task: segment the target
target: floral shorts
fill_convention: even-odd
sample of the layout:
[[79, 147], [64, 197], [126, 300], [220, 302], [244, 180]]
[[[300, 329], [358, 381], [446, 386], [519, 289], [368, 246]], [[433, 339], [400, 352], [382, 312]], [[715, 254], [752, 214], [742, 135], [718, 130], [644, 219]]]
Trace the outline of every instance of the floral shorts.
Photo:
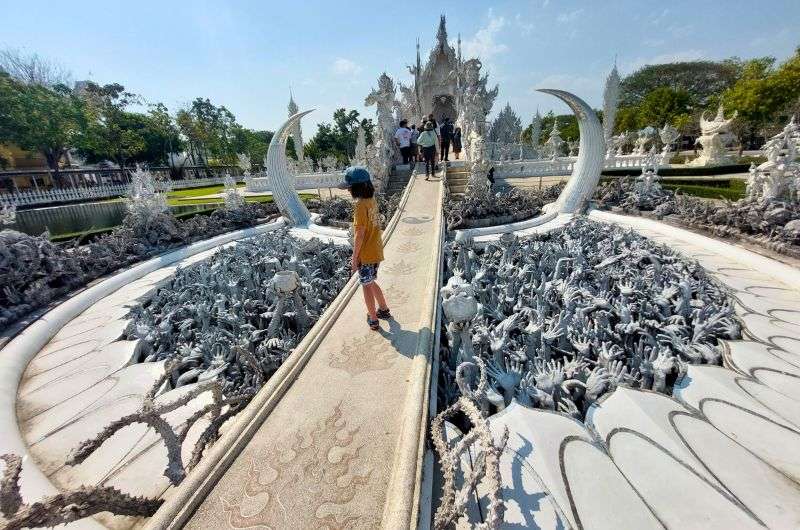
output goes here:
[[361, 285], [367, 285], [373, 282], [377, 279], [378, 272], [378, 268], [379, 264], [375, 263], [376, 264], [361, 264], [358, 269], [359, 279]]

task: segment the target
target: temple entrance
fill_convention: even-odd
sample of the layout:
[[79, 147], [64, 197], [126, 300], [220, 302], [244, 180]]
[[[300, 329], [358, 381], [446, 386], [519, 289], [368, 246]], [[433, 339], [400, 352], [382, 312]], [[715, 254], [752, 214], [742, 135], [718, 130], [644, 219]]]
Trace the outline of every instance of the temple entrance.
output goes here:
[[454, 99], [452, 95], [445, 94], [443, 95], [438, 95], [433, 98], [433, 113], [437, 122], [441, 122], [442, 118], [445, 117], [449, 118], [452, 122], [456, 122], [457, 114], [455, 107]]

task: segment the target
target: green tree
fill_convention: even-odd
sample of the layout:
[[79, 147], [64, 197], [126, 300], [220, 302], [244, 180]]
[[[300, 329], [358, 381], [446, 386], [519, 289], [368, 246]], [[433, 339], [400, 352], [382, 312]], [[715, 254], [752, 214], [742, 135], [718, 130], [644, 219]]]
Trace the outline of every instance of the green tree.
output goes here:
[[0, 142], [14, 143], [22, 149], [41, 152], [58, 180], [59, 163], [68, 149], [78, 145], [88, 122], [88, 118], [85, 103], [63, 84], [50, 87], [37, 84], [25, 84], [13, 79], [8, 73], [0, 72]]
[[774, 132], [771, 128], [781, 127], [791, 114], [797, 111], [800, 98], [800, 47], [793, 56], [776, 68], [774, 58], [763, 58], [750, 61], [744, 67], [742, 77], [731, 87], [722, 93], [721, 100], [727, 109], [738, 111], [740, 126], [745, 128], [745, 132], [753, 133], [757, 131], [766, 136]]
[[693, 104], [697, 106], [707, 106], [710, 98], [720, 93], [733, 85], [740, 76], [744, 65], [737, 57], [722, 61], [702, 61], [680, 62], [664, 64], [647, 65], [622, 79], [620, 86], [620, 107], [638, 106], [650, 92], [661, 87], [667, 87], [676, 90], [682, 90], [691, 95]]
[[131, 159], [138, 160], [148, 147], [143, 132], [148, 123], [146, 116], [130, 112], [126, 109], [132, 104], [141, 102], [139, 97], [125, 90], [124, 86], [117, 83], [101, 85], [90, 82], [84, 86], [80, 92], [87, 103], [91, 116], [81, 150], [93, 163], [103, 159], [113, 160], [123, 169]]
[[[234, 147], [237, 153], [243, 153], [248, 155], [253, 164], [262, 164], [267, 152], [270, 143], [274, 134], [272, 131], [256, 131], [242, 127], [238, 127], [234, 133]], [[287, 151], [289, 150], [288, 141], [287, 143]], [[293, 152], [293, 143], [292, 145], [292, 154]]]
[[333, 124], [319, 123], [317, 132], [305, 146], [305, 153], [317, 163], [326, 156], [335, 156], [341, 164], [347, 164], [350, 157], [354, 155], [357, 141], [357, 131], [359, 127], [364, 127], [366, 143], [371, 144], [373, 140], [373, 124], [371, 119], [359, 119], [358, 111], [341, 108], [335, 111], [333, 117]]
[[235, 136], [239, 127], [233, 114], [225, 106], [215, 106], [206, 98], [196, 98], [188, 108], [179, 110], [176, 116], [176, 120], [178, 127], [188, 142], [190, 152], [197, 163], [207, 164], [211, 158], [214, 162], [232, 164], [236, 162], [236, 149]]
[[689, 93], [682, 89], [675, 89], [664, 86], [652, 90], [642, 101], [638, 109], [638, 123], [642, 126], [651, 125], [655, 127], [660, 127], [667, 123], [677, 126], [679, 117], [690, 116], [693, 110]]

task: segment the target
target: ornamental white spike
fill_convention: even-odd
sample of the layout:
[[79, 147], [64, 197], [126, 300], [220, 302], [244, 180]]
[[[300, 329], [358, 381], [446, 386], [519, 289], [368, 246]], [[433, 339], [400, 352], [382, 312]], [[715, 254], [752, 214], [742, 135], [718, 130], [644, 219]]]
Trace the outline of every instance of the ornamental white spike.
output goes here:
[[275, 203], [283, 215], [295, 226], [308, 226], [310, 219], [310, 213], [300, 198], [294, 186], [294, 177], [288, 169], [286, 154], [286, 142], [289, 134], [302, 117], [315, 109], [299, 112], [291, 116], [274, 135], [270, 143], [266, 159], [266, 170]]
[[578, 122], [580, 139], [578, 159], [573, 167], [572, 173], [564, 189], [555, 203], [548, 208], [548, 212], [569, 213], [576, 213], [592, 195], [599, 182], [604, 160], [604, 150], [603, 129], [597, 116], [590, 106], [577, 96], [565, 91], [550, 89], [539, 89], [538, 91], [556, 96], [564, 101], [571, 109], [576, 116]]

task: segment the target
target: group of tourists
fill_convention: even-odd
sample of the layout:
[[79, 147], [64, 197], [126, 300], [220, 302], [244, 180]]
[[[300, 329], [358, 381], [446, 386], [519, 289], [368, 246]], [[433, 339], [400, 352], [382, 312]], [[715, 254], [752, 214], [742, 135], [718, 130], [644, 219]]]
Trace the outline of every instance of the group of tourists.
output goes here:
[[426, 171], [426, 180], [432, 176], [437, 167], [437, 146], [438, 148], [438, 160], [447, 163], [449, 159], [449, 154], [451, 146], [455, 157], [459, 159], [462, 148], [461, 127], [454, 127], [449, 117], [442, 116], [440, 126], [432, 113], [421, 120], [419, 126], [413, 124], [409, 127], [407, 119], [401, 120], [394, 137], [403, 159], [403, 164], [416, 163], [424, 160]]

